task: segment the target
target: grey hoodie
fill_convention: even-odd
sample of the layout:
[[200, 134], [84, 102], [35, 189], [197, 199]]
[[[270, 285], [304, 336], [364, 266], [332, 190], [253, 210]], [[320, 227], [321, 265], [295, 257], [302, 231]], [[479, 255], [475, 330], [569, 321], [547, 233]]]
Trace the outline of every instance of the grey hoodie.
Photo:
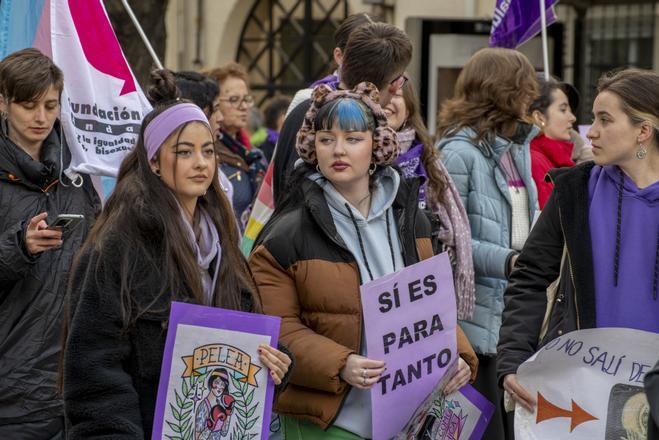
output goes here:
[[[309, 178], [317, 183], [323, 189], [336, 229], [358, 264], [362, 284], [399, 270], [404, 266], [397, 228], [391, 207], [397, 194], [400, 181], [398, 173], [388, 166], [381, 171], [374, 182], [375, 188], [372, 193], [369, 215], [367, 219], [339, 193], [329, 181], [319, 174], [312, 174]], [[372, 438], [372, 421], [370, 391], [351, 388], [333, 425], [341, 428], [365, 438]], [[366, 341], [363, 335], [360, 354], [366, 356]]]

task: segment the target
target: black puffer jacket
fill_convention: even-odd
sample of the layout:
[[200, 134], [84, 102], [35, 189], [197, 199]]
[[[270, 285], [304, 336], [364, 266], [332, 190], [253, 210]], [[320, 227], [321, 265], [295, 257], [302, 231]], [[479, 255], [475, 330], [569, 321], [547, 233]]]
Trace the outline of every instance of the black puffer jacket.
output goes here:
[[[67, 275], [72, 259], [85, 237], [100, 207], [100, 201], [88, 176], [84, 176], [83, 187], [77, 188], [64, 176], [65, 182], [59, 182], [61, 145], [57, 125], [42, 145], [41, 162], [35, 161], [7, 138], [4, 131], [0, 130], [0, 388], [0, 425], [27, 423], [62, 416], [62, 406], [56, 387], [60, 347], [62, 309]], [[32, 217], [44, 211], [48, 212], [48, 223], [52, 222], [60, 213], [85, 215], [85, 221], [64, 238], [63, 247], [33, 256], [28, 255], [24, 242], [26, 227]], [[70, 158], [69, 149], [63, 146], [64, 154], [63, 163], [66, 168]]]
[[[510, 278], [509, 284], [504, 296], [505, 305], [497, 350], [497, 373], [500, 384], [507, 374], [516, 373], [518, 367], [546, 343], [563, 334], [576, 330], [596, 327], [592, 249], [589, 224], [588, 180], [594, 162], [587, 162], [575, 167], [550, 170], [549, 176], [554, 183], [554, 189], [526, 242]], [[547, 307], [546, 288], [561, 275], [555, 301], [551, 309], [546, 336], [538, 341], [540, 330]], [[559, 275], [564, 242], [567, 246], [567, 262]]]

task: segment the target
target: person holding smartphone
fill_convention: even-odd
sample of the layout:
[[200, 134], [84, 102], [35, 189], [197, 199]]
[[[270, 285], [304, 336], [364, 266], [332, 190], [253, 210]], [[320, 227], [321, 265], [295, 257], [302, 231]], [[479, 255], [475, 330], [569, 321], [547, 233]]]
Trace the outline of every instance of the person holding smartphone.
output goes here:
[[[81, 181], [71, 182], [62, 172], [69, 164], [70, 154], [59, 128], [60, 99], [63, 86], [63, 72], [47, 57], [35, 49], [25, 49], [8, 55], [0, 64], [0, 230], [0, 370], [0, 438], [23, 439], [44, 439], [63, 438], [63, 408], [56, 386], [65, 280], [72, 261], [100, 207], [99, 199], [88, 176], [83, 176]], [[82, 223], [69, 231], [63, 228], [48, 229], [48, 225], [54, 223], [60, 214], [83, 216]]]

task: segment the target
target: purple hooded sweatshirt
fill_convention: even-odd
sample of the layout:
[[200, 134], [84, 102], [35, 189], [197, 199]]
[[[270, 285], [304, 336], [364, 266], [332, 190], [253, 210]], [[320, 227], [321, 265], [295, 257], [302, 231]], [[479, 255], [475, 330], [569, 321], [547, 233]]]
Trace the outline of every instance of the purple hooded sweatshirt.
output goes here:
[[[659, 181], [641, 190], [616, 166], [594, 166], [589, 177], [589, 223], [591, 234], [595, 290], [596, 318], [596, 327], [621, 327], [637, 329], [659, 333], [659, 294], [658, 290], [659, 252]], [[623, 187], [620, 207], [619, 202], [621, 182]]]

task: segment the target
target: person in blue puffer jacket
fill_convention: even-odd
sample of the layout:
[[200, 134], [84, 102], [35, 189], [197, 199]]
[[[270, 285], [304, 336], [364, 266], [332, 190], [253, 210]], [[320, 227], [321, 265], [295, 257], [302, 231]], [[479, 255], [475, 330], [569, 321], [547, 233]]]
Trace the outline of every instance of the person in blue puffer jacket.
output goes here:
[[503, 307], [503, 295], [510, 272], [530, 230], [537, 206], [537, 191], [532, 178], [529, 143], [538, 133], [538, 128], [523, 121], [528, 107], [538, 94], [538, 86], [533, 67], [524, 55], [514, 50], [488, 47], [479, 51], [466, 63], [456, 83], [454, 97], [443, 104], [438, 119], [439, 148], [445, 165], [459, 192], [468, 215], [472, 236], [476, 291], [476, 303], [472, 319], [460, 323], [478, 356], [480, 364], [478, 376], [474, 386], [497, 407], [484, 439], [506, 439], [506, 427], [502, 410], [502, 390], [498, 387], [496, 377], [496, 351]]

